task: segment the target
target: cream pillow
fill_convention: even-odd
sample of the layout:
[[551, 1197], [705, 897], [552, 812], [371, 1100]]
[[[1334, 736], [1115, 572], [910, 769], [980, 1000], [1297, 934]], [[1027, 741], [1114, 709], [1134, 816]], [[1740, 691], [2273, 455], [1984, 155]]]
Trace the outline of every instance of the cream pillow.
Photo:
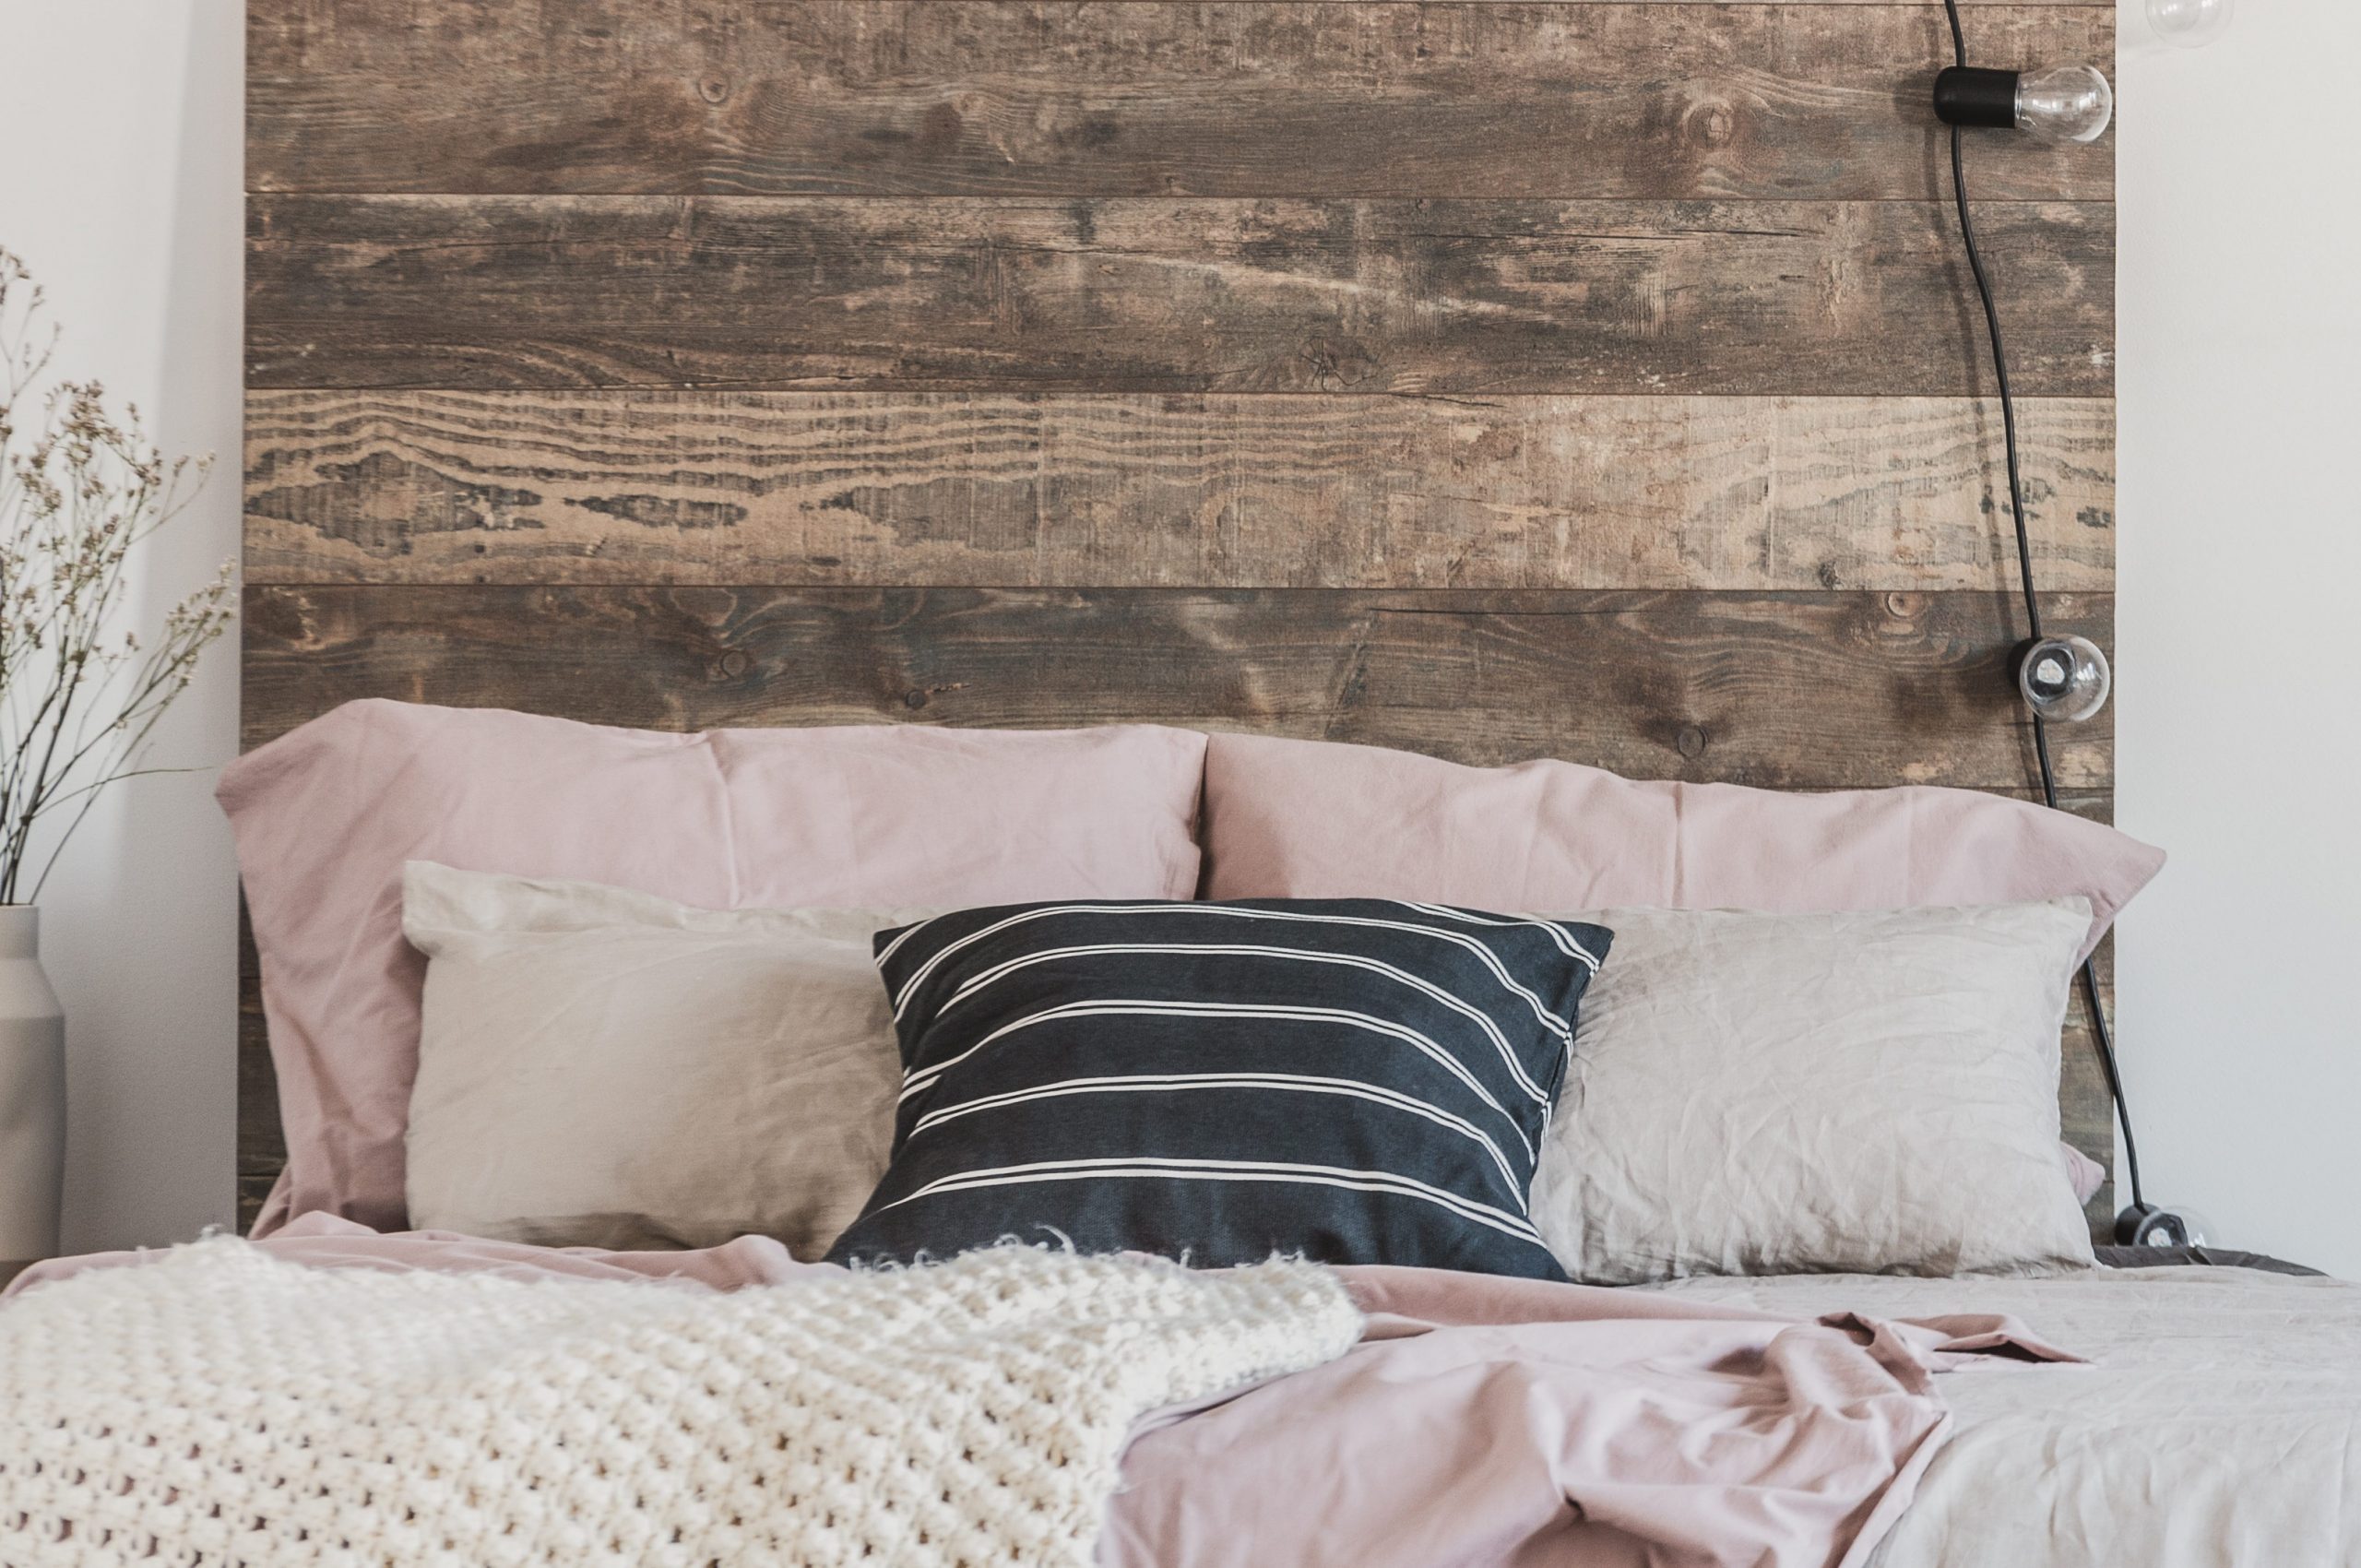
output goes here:
[[1536, 1170], [1531, 1218], [1574, 1278], [1619, 1285], [1703, 1274], [1876, 1272], [1935, 1275], [2093, 1264], [2088, 1229], [2058, 1154], [2059, 1034], [2090, 907], [2079, 898], [1978, 908], [1801, 914], [1631, 909], [1575, 916], [1614, 931], [1613, 951], [1584, 999], [1572, 1068]]
[[876, 931], [928, 918], [934, 910], [705, 910], [609, 885], [469, 873], [415, 861], [405, 865], [403, 932], [427, 957], [419, 1063], [407, 1128], [407, 1198], [411, 1224], [502, 1240], [619, 1248], [704, 1247], [753, 1232], [779, 1238], [798, 1258], [816, 1259], [855, 1216], [885, 1169], [900, 1066], [889, 1009], [871, 954]]

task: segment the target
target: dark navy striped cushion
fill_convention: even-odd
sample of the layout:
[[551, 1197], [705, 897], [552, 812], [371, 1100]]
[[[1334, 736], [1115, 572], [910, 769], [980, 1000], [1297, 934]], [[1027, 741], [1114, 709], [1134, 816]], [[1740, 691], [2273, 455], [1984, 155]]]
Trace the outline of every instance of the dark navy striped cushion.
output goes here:
[[1578, 1001], [1611, 938], [1597, 927], [1372, 899], [1226, 903], [1061, 903], [964, 910], [878, 936], [878, 961], [893, 1002], [906, 1072], [890, 1172], [829, 1255], [839, 1263], [942, 1257], [1004, 1238], [1069, 1241], [1084, 1252], [1145, 1250], [1216, 1267], [1291, 1253], [1331, 1263], [1407, 1265], [1561, 1279], [1525, 1214], [1536, 1152], [1564, 1073]]

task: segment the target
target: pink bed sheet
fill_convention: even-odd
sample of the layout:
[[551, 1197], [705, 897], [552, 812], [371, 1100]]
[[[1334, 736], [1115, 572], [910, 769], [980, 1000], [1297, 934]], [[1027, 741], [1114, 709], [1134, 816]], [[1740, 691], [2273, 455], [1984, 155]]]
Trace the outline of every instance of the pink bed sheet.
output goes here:
[[[1862, 1562], [1898, 1515], [1951, 1425], [1931, 1374], [1974, 1354], [2071, 1360], [2009, 1318], [1971, 1316], [1889, 1323], [1839, 1313], [1809, 1323], [1639, 1292], [1417, 1269], [1341, 1269], [1369, 1321], [1360, 1346], [1339, 1360], [1205, 1405], [1157, 1413], [1135, 1431], [1099, 1552], [1105, 1568], [1628, 1568], [1708, 1564], [1840, 1568]], [[279, 1257], [314, 1266], [651, 1280], [698, 1290], [789, 1284], [834, 1266], [796, 1262], [778, 1242], [753, 1237], [698, 1253], [615, 1253], [488, 1241], [445, 1232], [383, 1234], [330, 1215], [307, 1214], [258, 1244]], [[156, 1253], [113, 1253], [42, 1264], [19, 1277], [9, 1295], [93, 1267], [130, 1265]]]

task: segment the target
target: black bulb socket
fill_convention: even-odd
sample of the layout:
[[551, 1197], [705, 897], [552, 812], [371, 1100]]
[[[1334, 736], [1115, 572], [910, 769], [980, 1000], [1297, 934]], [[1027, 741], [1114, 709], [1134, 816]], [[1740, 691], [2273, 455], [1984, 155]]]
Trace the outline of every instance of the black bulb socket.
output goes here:
[[2070, 660], [2064, 661], [2065, 677], [2058, 679], [2046, 678], [2037, 664], [2029, 671], [2027, 667], [2041, 650], [2051, 646], [2047, 639], [2028, 638], [2016, 645], [2011, 655], [2011, 670], [2021, 690], [2033, 696], [2050, 698], [2061, 696], [2070, 689], [2072, 668]]
[[2122, 1210], [2116, 1218], [2114, 1234], [2119, 1245], [2155, 1248], [2189, 1248], [2194, 1243], [2190, 1226], [2185, 1216], [2175, 1210], [2137, 1202]]
[[1934, 84], [1934, 105], [1938, 118], [1946, 124], [1973, 127], [2014, 128], [2017, 124], [2017, 99], [2021, 72], [1959, 65], [1941, 69]]

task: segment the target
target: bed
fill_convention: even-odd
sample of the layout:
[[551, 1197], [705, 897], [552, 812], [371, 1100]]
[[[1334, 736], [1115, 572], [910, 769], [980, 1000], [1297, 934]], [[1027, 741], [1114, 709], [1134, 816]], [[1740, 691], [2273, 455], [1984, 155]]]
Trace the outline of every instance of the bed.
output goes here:
[[2241, 1267], [2098, 1268], [2058, 1096], [2071, 975], [2162, 857], [2105, 826], [1987, 793], [1911, 787], [1813, 795], [1632, 780], [1561, 761], [1479, 769], [1376, 748], [1135, 725], [1042, 732], [855, 727], [655, 733], [495, 710], [371, 701], [344, 706], [241, 759], [219, 791], [239, 838], [290, 1162], [255, 1240], [42, 1265], [0, 1307], [14, 1460], [0, 1458], [11, 1539], [101, 1563], [168, 1548], [278, 1562], [1014, 1561], [1158, 1568], [1286, 1561], [1411, 1568], [1484, 1562], [2214, 1563], [2349, 1557], [2343, 1497], [2361, 1289]]
[[[1540, 1313], [1489, 1313], [1526, 1330], [1465, 1328], [1445, 1358], [1474, 1358], [1489, 1373], [1357, 1407], [1291, 1392], [1287, 1378], [1211, 1407], [1157, 1412], [1130, 1431], [1121, 1485], [1091, 1560], [1122, 1568], [1267, 1562], [1362, 1564], [1825, 1562], [1935, 1568], [1989, 1563], [2164, 1565], [2351, 1561], [2356, 1547], [2349, 1507], [2361, 1290], [2343, 1282], [2230, 1266], [2164, 1266], [2003, 1281], [1845, 1277], [1689, 1281]], [[1756, 1420], [1730, 1428], [1727, 1406], [1699, 1398], [1694, 1383], [1714, 1355], [1752, 1360], [1776, 1342], [1759, 1323], [1712, 1320], [1758, 1312], [1804, 1324], [1823, 1313], [1864, 1314], [1891, 1325], [1937, 1320], [1957, 1347], [2002, 1324], [2021, 1338], [2002, 1353], [1952, 1356], [1920, 1417], [1881, 1428], [1886, 1453], [1850, 1431], [1842, 1452], [1874, 1480], [1821, 1463], [1797, 1467], [1791, 1449], [1810, 1449], [1797, 1427]], [[314, 1271], [488, 1270], [508, 1284], [533, 1277], [660, 1278], [699, 1274], [722, 1289], [792, 1282], [798, 1269], [781, 1252], [593, 1256], [454, 1239], [391, 1238], [314, 1218], [268, 1247]], [[1677, 1479], [1650, 1447], [1645, 1419], [1601, 1421], [1566, 1387], [1503, 1373], [1558, 1359], [1617, 1398], [1635, 1392], [1617, 1368], [1645, 1356], [1644, 1396], [1692, 1442], [1718, 1417], [1721, 1453]], [[1572, 1324], [1536, 1330], [1536, 1318], [1589, 1313], [1619, 1336], [1607, 1366], [1586, 1364]], [[1844, 1348], [1823, 1347], [1816, 1371], [1858, 1396], [1896, 1392], [1865, 1387]], [[1774, 1404], [1796, 1390], [1740, 1374], [1724, 1388]], [[1653, 1322], [1656, 1301], [1705, 1314], [1705, 1324]], [[86, 1535], [80, 1562], [137, 1560], [145, 1546], [112, 1557]], [[1372, 1310], [1402, 1309], [1418, 1292], [1396, 1290], [1362, 1298]], [[626, 1456], [637, 1439], [625, 1413], [604, 1428]], [[38, 1270], [52, 1283], [130, 1256]], [[1716, 1338], [1666, 1341], [1653, 1332], [1702, 1327]], [[2070, 1346], [2082, 1362], [2018, 1359]], [[25, 1517], [15, 1515], [0, 1538], [23, 1548]], [[607, 1561], [582, 1546], [576, 1554], [518, 1561]], [[522, 1517], [491, 1510], [496, 1538]], [[610, 1301], [591, 1304], [601, 1323], [624, 1315]], [[1856, 1402], [1843, 1412], [1858, 1428], [1870, 1408]]]
[[[0, 1306], [26, 1444], [86, 1436], [44, 1472], [120, 1483], [43, 1506], [36, 1561], [98, 1562], [185, 1548], [254, 1562], [872, 1561], [958, 1557], [1116, 1568], [1775, 1563], [2165, 1565], [2348, 1562], [2355, 1287], [2228, 1267], [2099, 1270], [2090, 1248], [2113, 1211], [2111, 1104], [2064, 980], [2161, 858], [2105, 826], [2113, 802], [2106, 717], [2053, 734], [2063, 812], [2028, 803], [2030, 731], [2007, 679], [2013, 609], [1976, 324], [1959, 307], [1936, 131], [1894, 113], [1862, 62], [1940, 53], [1935, 7], [256, 1], [250, 7], [244, 731], [221, 796], [238, 829], [252, 935], [242, 1049], [241, 1228], [201, 1250], [46, 1265]], [[1875, 1013], [1880, 975], [1968, 945], [2041, 960], [1942, 993], [1951, 1016], [2005, 1028], [2009, 1074], [1884, 1071], [1874, 1035], [1816, 1054], [1809, 1018], [1769, 1079], [1658, 1030], [1578, 1103], [1516, 1099], [1572, 1042], [1529, 1034], [1551, 1006], [1478, 1012], [1519, 1050], [1453, 1057], [1495, 1102], [1441, 1116], [1411, 1076], [1302, 1086], [1329, 1270], [1257, 1275], [1267, 1230], [1183, 1277], [1114, 1249], [1182, 1234], [1113, 1195], [1155, 1160], [1218, 1170], [1204, 1149], [1059, 1147], [1061, 1236], [962, 1273], [813, 1262], [865, 1225], [853, 1264], [990, 1236], [1023, 1150], [1088, 1117], [894, 1176], [898, 1147], [976, 1125], [972, 1105], [1073, 1105], [1027, 1082], [972, 1082], [904, 1117], [918, 1075], [948, 1081], [964, 1046], [893, 1055], [870, 943], [919, 1014], [957, 1022], [917, 969], [1046, 900], [1076, 926], [1062, 945], [1222, 944], [1202, 907], [1319, 903], [1321, 919], [1480, 948], [1590, 1027], [1669, 1018], [1735, 953], [1764, 973], [1853, 967], [1846, 1005]], [[2107, 641], [2113, 614], [2112, 168], [2023, 146], [1997, 168], [1980, 224], [2018, 286], [2011, 310], [2046, 624]], [[777, 1043], [752, 1026], [780, 996], [758, 964], [694, 967], [667, 992], [651, 945], [793, 945], [848, 1047], [788, 1091], [741, 1094]], [[2035, 57], [2106, 59], [2103, 7], [1985, 5], [1974, 21]], [[1406, 1228], [1374, 1223], [1368, 1106], [1420, 1123]], [[160, 1411], [189, 1423], [267, 1403], [296, 1444], [208, 1428], [239, 1478], [202, 1470], [172, 1442], [133, 1444]], [[1653, 1134], [1703, 1091], [1742, 1158], [1667, 1163]], [[419, 1464], [255, 1492], [290, 1450]], [[671, 1027], [710, 993], [754, 997], [679, 1071]], [[1751, 1138], [1745, 1107], [1852, 1108], [1808, 1138]], [[814, 1511], [746, 1490], [765, 1455], [836, 1502]], [[927, 1531], [830, 1488], [892, 1470]], [[1004, 1445], [978, 1410], [1041, 1414], [1071, 1449]], [[1109, 1289], [1129, 1302], [1140, 1357], [1108, 1356]], [[96, 1417], [61, 1364], [110, 1370]], [[207, 1486], [236, 1505], [154, 1526]]]

